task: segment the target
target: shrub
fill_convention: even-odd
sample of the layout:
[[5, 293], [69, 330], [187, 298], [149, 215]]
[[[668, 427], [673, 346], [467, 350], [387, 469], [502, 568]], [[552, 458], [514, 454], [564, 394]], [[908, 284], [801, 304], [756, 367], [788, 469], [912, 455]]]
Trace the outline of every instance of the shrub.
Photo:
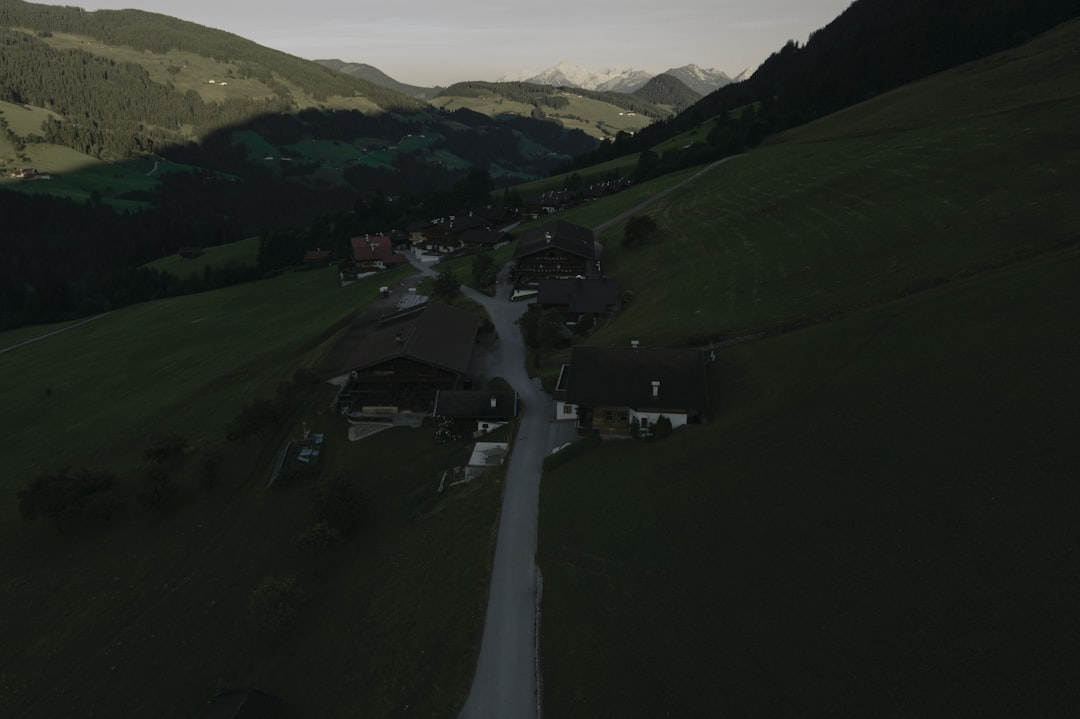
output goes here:
[[301, 551], [313, 554], [317, 554], [325, 551], [342, 540], [341, 533], [325, 521], [317, 521], [297, 537], [297, 546]]
[[41, 473], [17, 493], [20, 514], [27, 521], [33, 522], [42, 517], [50, 519], [59, 530], [63, 531], [74, 527], [111, 524], [123, 508], [123, 500], [117, 489], [116, 477], [111, 472], [82, 469], [73, 474], [65, 469], [54, 473]]
[[167, 472], [158, 467], [153, 467], [142, 478], [139, 491], [136, 495], [137, 500], [143, 509], [153, 511], [159, 514], [165, 514], [176, 508], [180, 487]]
[[252, 591], [249, 602], [248, 621], [257, 631], [274, 632], [286, 631], [295, 625], [300, 606], [303, 600], [303, 594], [295, 577], [282, 577], [266, 576]]
[[352, 536], [362, 528], [366, 517], [367, 501], [360, 489], [346, 478], [340, 475], [319, 488], [312, 504], [313, 522], [324, 523], [343, 537]]

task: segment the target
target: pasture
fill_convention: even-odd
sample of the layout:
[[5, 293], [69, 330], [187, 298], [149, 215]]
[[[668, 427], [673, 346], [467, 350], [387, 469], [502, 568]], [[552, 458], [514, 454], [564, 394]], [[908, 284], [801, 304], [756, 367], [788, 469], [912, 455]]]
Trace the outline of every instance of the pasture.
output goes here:
[[181, 278], [185, 278], [202, 274], [207, 267], [219, 269], [232, 265], [241, 266], [255, 266], [257, 263], [260, 241], [256, 236], [232, 243], [206, 248], [201, 256], [189, 259], [182, 258], [179, 254], [173, 254], [147, 264], [146, 267], [169, 273]]
[[1079, 659], [1069, 631], [1077, 616], [1069, 600], [1080, 588], [1073, 509], [1080, 500], [1073, 418], [1080, 393], [1073, 365], [1080, 348], [1076, 333], [1066, 331], [1080, 311], [1080, 294], [1063, 291], [1080, 270], [1080, 252], [1075, 248], [772, 339], [719, 350], [711, 374], [714, 414], [710, 425], [679, 430], [657, 443], [609, 443], [543, 477], [539, 562], [544, 575], [543, 644], [546, 710], [553, 716], [707, 716], [718, 711], [738, 716], [1063, 715], [1076, 697], [1061, 672]]
[[604, 234], [606, 270], [636, 298], [589, 342], [683, 345], [761, 332], [766, 338], [719, 348], [710, 370], [712, 415], [707, 425], [682, 429], [663, 441], [607, 443], [543, 476], [538, 560], [545, 579], [542, 636], [546, 711], [553, 716], [1066, 716], [1076, 704], [1070, 673], [1080, 660], [1071, 637], [1077, 621], [1071, 598], [1080, 590], [1074, 510], [1080, 500], [1074, 414], [1080, 395], [1076, 374], [1080, 211], [1073, 199], [1080, 188], [1080, 85], [1074, 23], [1020, 48], [929, 79], [789, 132], [645, 209], [664, 233], [653, 245], [627, 251], [618, 225]]
[[[0, 432], [5, 438], [5, 467], [0, 494], [0, 535], [8, 608], [0, 617], [3, 637], [0, 714], [44, 718], [68, 712], [73, 704], [111, 716], [195, 716], [221, 687], [256, 686], [281, 696], [296, 716], [347, 716], [358, 701], [370, 716], [397, 716], [406, 705], [427, 715], [462, 703], [475, 660], [500, 492], [497, 481], [477, 482], [440, 498], [434, 492], [441, 471], [464, 449], [464, 442], [437, 443], [431, 429], [395, 429], [360, 444], [346, 441], [344, 420], [328, 410], [334, 387], [320, 384], [281, 424], [244, 441], [226, 442], [224, 429], [247, 400], [268, 396], [299, 367], [325, 371], [321, 364], [342, 330], [376, 295], [375, 288], [408, 270], [339, 288], [332, 270], [287, 273], [273, 279], [121, 309], [97, 321], [0, 356], [0, 370], [20, 380], [0, 389]], [[28, 525], [17, 514], [16, 492], [33, 475], [66, 467], [110, 470], [117, 474], [127, 509], [111, 527], [59, 533], [47, 523]], [[359, 535], [312, 554], [297, 543], [313, 522], [311, 506], [325, 481], [341, 474], [362, 491], [368, 508]], [[295, 576], [303, 592], [294, 627], [287, 633], [261, 631], [248, 622], [248, 602], [255, 587], [267, 576]], [[159, 516], [132, 500], [150, 468], [146, 450], [168, 437], [181, 437], [190, 449], [168, 469], [179, 489], [174, 507]], [[267, 491], [265, 484], [278, 449], [304, 425], [328, 436], [320, 476], [293, 475]], [[211, 492], [199, 486], [203, 462], [216, 461], [220, 482]], [[26, 329], [0, 335], [4, 347], [30, 336]]]

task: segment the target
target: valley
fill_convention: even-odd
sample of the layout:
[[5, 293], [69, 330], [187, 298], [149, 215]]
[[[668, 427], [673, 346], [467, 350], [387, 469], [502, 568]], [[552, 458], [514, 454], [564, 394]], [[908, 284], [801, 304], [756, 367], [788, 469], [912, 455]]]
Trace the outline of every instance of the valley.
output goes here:
[[[111, 160], [29, 140], [48, 111], [8, 100], [1, 104], [0, 166], [57, 169], [54, 179], [0, 184], [6, 267], [63, 270], [0, 284], [0, 295], [21, 321], [68, 277], [126, 272], [93, 321], [31, 322], [0, 331], [0, 427], [4, 461], [1, 484], [0, 716], [198, 716], [221, 690], [255, 687], [281, 699], [281, 716], [511, 716], [628, 716], [1066, 716], [1075, 705], [1077, 553], [1074, 429], [1080, 258], [1080, 68], [1076, 19], [1012, 46], [779, 130], [793, 104], [742, 103], [746, 85], [659, 124], [633, 114], [636, 130], [605, 124], [622, 110], [565, 90], [525, 103], [482, 83], [456, 89], [418, 110], [355, 114], [275, 73], [302, 109], [208, 132], [199, 147]], [[514, 447], [506, 464], [454, 484], [472, 449], [471, 436], [442, 433], [434, 417], [349, 442], [350, 423], [336, 404], [345, 338], [369, 330], [419, 294], [474, 317], [485, 370], [467, 373], [478, 391], [518, 393], [524, 411], [488, 438]], [[627, 348], [693, 350], [706, 359], [707, 408], [700, 422], [606, 442], [596, 432], [545, 460], [537, 436], [575, 436], [576, 417], [554, 423], [556, 381], [576, 350]], [[507, 301], [524, 242], [570, 225], [593, 233], [603, 279], [618, 285], [618, 309], [549, 335], [514, 322], [535, 300]], [[501, 242], [478, 254], [439, 251], [456, 219], [611, 178], [633, 178], [622, 190], [493, 224]], [[152, 64], [202, 101], [255, 88], [233, 80], [243, 67], [165, 52], [96, 50], [101, 58]], [[397, 246], [391, 269], [343, 283], [357, 261], [354, 237]], [[288, 463], [281, 479], [266, 487], [283, 445], [323, 437], [318, 464]], [[170, 198], [182, 182], [202, 188], [159, 227], [137, 213]], [[71, 489], [72, 516], [30, 501], [42, 477]], [[498, 125], [500, 107], [527, 116], [543, 105], [562, 125]], [[506, 624], [499, 615], [498, 572], [512, 574]], [[91, 36], [53, 32], [48, 44], [71, 51]], [[78, 233], [87, 252], [65, 266], [59, 250]], [[598, 146], [586, 133], [601, 127], [635, 135]], [[508, 692], [501, 669], [540, 687]], [[387, 185], [378, 193], [352, 175], [360, 166]], [[497, 552], [513, 528], [517, 549], [500, 565]], [[419, 193], [401, 178], [436, 182], [441, 192]], [[152, 250], [112, 255], [144, 238]], [[315, 248], [332, 253], [305, 265], [300, 258]], [[65, 209], [16, 215], [32, 203]], [[506, 650], [480, 661], [488, 640]], [[203, 254], [188, 260], [175, 251], [189, 244]], [[491, 258], [484, 283], [475, 258]]]

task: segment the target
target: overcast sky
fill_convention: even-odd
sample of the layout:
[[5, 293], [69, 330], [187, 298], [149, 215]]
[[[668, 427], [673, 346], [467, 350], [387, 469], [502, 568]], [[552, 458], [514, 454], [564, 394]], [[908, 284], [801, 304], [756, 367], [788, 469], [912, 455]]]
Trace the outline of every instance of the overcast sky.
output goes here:
[[76, 5], [88, 10], [134, 8], [161, 13], [235, 33], [258, 43], [308, 59], [332, 58], [373, 65], [400, 82], [423, 86], [444, 85], [466, 80], [494, 80], [507, 73], [538, 72], [563, 61], [592, 70], [632, 68], [657, 73], [692, 63], [734, 75], [761, 62], [790, 39], [805, 42], [810, 32], [824, 26], [850, 5], [851, 0], [626, 0], [615, 2], [586, 2], [582, 0], [502, 0], [383, 0], [379, 2], [347, 0], [264, 1], [260, 3], [201, 0], [50, 0], [45, 4]]

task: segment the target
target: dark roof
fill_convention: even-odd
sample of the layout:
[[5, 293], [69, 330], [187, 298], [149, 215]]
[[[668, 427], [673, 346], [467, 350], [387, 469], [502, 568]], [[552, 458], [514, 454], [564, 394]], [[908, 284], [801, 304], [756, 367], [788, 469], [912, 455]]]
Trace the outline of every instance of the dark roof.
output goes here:
[[561, 220], [556, 220], [531, 229], [524, 232], [518, 242], [514, 255], [515, 259], [539, 252], [549, 246], [555, 246], [567, 252], [589, 260], [597, 259], [593, 230]]
[[467, 231], [481, 229], [485, 229], [489, 226], [489, 222], [483, 217], [470, 214], [471, 215], [454, 217], [449, 223], [449, 230], [457, 235]]
[[459, 374], [465, 374], [471, 358], [480, 324], [479, 316], [438, 302], [428, 302], [423, 304], [387, 315], [345, 361], [345, 369], [349, 371], [363, 369], [400, 356]]
[[537, 304], [543, 306], [568, 306], [570, 312], [601, 314], [618, 307], [619, 300], [617, 284], [612, 280], [607, 279], [555, 278], [540, 279], [538, 287]]
[[496, 230], [472, 229], [465, 232], [461, 235], [461, 241], [465, 244], [477, 244], [489, 246], [493, 246], [507, 240], [507, 233]]
[[[708, 392], [704, 352], [699, 349], [685, 348], [673, 349], [663, 348], [597, 347], [577, 346], [572, 349], [566, 395], [567, 402], [588, 407], [603, 405], [627, 406], [637, 409], [652, 408], [705, 410], [708, 406]], [[660, 381], [657, 397], [653, 398], [653, 384]]]
[[517, 393], [512, 391], [500, 391], [496, 392], [484, 391], [442, 390], [437, 393], [435, 404], [434, 414], [449, 417], [468, 419], [510, 419], [517, 415]]
[[200, 719], [274, 719], [282, 716], [282, 707], [280, 699], [270, 694], [255, 689], [238, 689], [236, 690], [223, 690], [216, 695], [201, 715]]

